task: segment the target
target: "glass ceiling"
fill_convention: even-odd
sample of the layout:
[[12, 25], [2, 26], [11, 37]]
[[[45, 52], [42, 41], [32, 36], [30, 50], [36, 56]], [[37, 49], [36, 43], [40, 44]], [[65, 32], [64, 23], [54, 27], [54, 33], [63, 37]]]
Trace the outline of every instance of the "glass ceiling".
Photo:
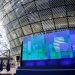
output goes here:
[[[13, 55], [18, 54], [20, 54], [21, 50], [22, 37], [23, 38], [25, 36], [31, 35], [40, 34], [46, 33], [58, 30], [62, 30], [71, 28], [75, 28], [75, 0], [0, 0], [0, 25], [1, 23], [0, 28], [0, 34], [2, 35], [0, 39], [2, 39], [4, 44], [5, 45], [10, 49]], [[1, 46], [0, 46], [4, 51], [5, 48]]]

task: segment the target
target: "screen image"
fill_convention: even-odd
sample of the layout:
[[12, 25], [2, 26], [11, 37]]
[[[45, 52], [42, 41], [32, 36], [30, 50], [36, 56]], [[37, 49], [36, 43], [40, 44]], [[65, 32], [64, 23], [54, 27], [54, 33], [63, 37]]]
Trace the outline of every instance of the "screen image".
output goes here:
[[22, 56], [22, 60], [42, 60], [53, 59], [57, 59], [70, 58], [74, 58], [75, 54], [75, 36], [74, 31], [70, 30], [66, 30], [66, 31], [55, 32], [53, 33], [43, 34], [31, 36], [26, 36], [23, 40], [23, 47]]

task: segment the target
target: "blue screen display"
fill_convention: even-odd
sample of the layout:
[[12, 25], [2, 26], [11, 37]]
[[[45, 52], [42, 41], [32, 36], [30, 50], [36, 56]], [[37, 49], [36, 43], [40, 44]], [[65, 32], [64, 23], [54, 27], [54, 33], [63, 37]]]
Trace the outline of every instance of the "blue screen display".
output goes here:
[[32, 35], [24, 37], [23, 42], [23, 46], [22, 50], [23, 48], [22, 53], [22, 60], [41, 60], [56, 59], [61, 59], [70, 58], [74, 58], [75, 56], [75, 32], [74, 34], [75, 31], [73, 30], [66, 30], [64, 31], [56, 32], [44, 34], [36, 35], [32, 36]]

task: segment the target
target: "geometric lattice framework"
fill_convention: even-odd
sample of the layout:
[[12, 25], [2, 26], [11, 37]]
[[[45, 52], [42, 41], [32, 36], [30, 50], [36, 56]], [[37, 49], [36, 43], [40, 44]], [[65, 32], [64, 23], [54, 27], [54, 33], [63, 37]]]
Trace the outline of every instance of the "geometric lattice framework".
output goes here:
[[11, 51], [14, 54], [12, 55], [19, 54], [20, 52], [20, 48], [22, 47], [20, 47], [22, 40], [23, 37], [28, 35], [32, 35], [40, 33], [42, 33], [40, 34], [50, 32], [56, 30], [60, 30], [70, 28], [74, 28], [75, 26], [75, 0], [0, 0], [0, 21], [2, 21], [2, 24], [6, 30], [7, 34], [7, 36], [9, 40]]

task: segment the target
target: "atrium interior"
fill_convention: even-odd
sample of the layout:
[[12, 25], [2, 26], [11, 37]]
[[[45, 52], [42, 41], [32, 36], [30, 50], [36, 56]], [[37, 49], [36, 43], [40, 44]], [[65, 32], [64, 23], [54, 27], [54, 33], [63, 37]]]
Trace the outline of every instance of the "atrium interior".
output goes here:
[[[37, 36], [49, 33], [58, 32], [69, 30], [74, 30], [75, 26], [75, 0], [0, 0], [0, 63], [3, 62], [3, 69], [1, 72], [0, 70], [0, 74], [4, 74], [5, 73], [6, 75], [9, 74], [13, 75], [16, 74], [16, 69], [20, 66], [22, 53], [21, 54], [23, 39], [28, 36]], [[6, 69], [6, 65], [8, 62], [9, 60], [10, 62], [10, 71], [7, 71]]]

